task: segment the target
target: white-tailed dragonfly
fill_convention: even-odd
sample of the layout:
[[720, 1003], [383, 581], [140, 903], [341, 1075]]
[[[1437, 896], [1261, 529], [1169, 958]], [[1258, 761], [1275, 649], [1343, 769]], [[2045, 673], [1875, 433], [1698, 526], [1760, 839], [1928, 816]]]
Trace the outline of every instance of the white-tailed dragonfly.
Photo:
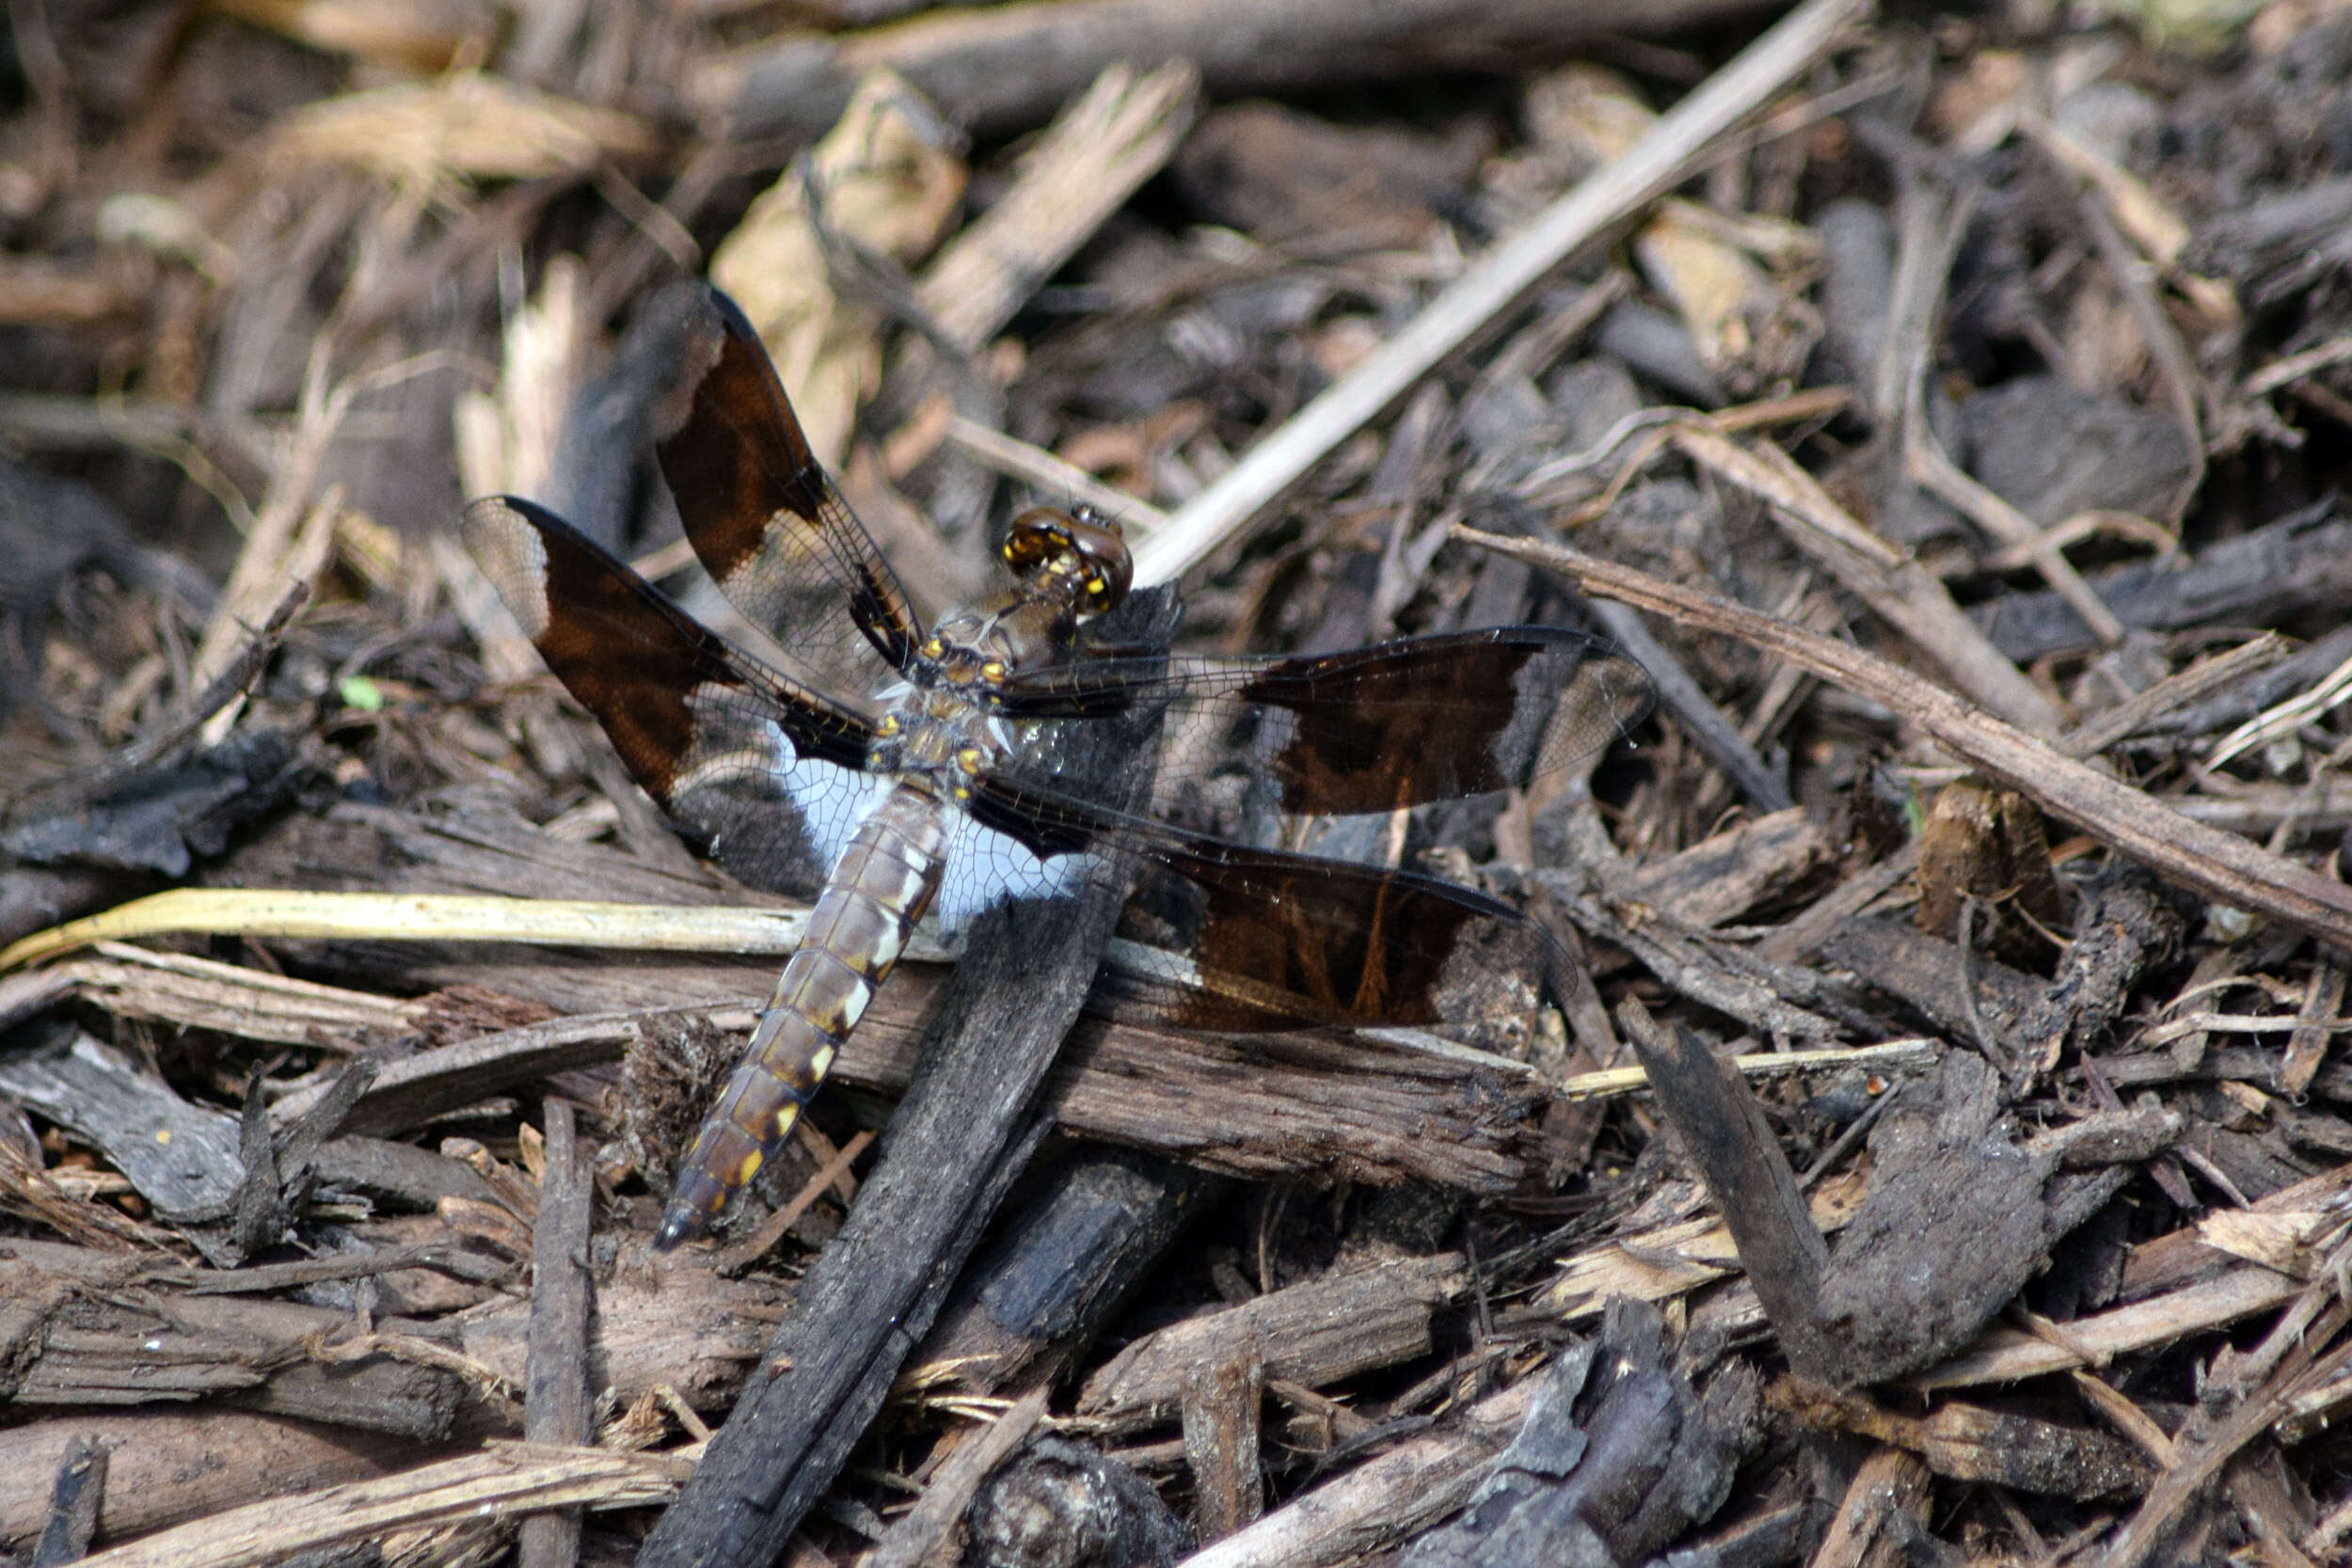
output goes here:
[[[700, 1234], [785, 1138], [923, 915], [951, 931], [1008, 897], [1067, 895], [1105, 865], [1174, 875], [1187, 894], [1181, 935], [1193, 974], [1238, 980], [1188, 1017], [1222, 1029], [1433, 1022], [1436, 992], [1526, 923], [1507, 903], [1423, 875], [1257, 847], [1106, 807], [1068, 784], [1069, 736], [1104, 719], [1161, 716], [1163, 789], [1239, 757], [1290, 816], [1375, 814], [1525, 784], [1617, 737], [1648, 709], [1649, 680], [1610, 644], [1570, 630], [1526, 626], [1419, 636], [1323, 656], [1220, 657], [1109, 645], [1090, 634], [1130, 589], [1129, 557], [1116, 526], [1087, 509], [1033, 509], [1015, 518], [1001, 550], [1019, 585], [925, 629], [889, 567], [810, 451], [756, 333], [724, 295], [705, 290], [690, 310], [679, 378], [657, 416], [659, 457], [695, 553], [726, 597], [788, 656], [791, 673], [742, 654], [558, 517], [524, 499], [488, 497], [467, 509], [465, 536], [552, 671], [601, 724], [635, 777], [705, 850], [754, 886], [817, 896], [814, 911], [733, 1076], [682, 1164], [655, 1243], [665, 1249]], [[866, 667], [867, 690], [827, 689], [845, 659]]]

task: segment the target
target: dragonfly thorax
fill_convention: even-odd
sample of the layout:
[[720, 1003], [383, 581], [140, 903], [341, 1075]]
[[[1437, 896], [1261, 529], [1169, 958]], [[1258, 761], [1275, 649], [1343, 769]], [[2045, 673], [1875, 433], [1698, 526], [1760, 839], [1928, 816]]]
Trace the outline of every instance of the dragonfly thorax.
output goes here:
[[938, 800], [959, 801], [968, 798], [973, 784], [1003, 756], [1011, 743], [1003, 724], [991, 715], [984, 694], [993, 682], [911, 681], [892, 689], [891, 705], [877, 723], [867, 759], [870, 769], [924, 787]]

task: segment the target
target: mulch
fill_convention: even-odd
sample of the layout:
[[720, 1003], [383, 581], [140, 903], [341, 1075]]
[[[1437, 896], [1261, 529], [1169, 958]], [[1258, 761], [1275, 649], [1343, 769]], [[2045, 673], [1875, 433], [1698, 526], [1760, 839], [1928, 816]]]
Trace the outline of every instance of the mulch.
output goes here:
[[[2352, 1025], [2352, 520], [2329, 474], [2352, 435], [2352, 18], [2330, 7], [1868, 8], [1228, 0], [491, 6], [473, 0], [72, 7], [19, 0], [0, 102], [0, 1561], [949, 1564], [2327, 1564], [2352, 1556], [2352, 1063], [2334, 1048]], [[1458, 1031], [1224, 1035], [1121, 1007], [1148, 913], [1119, 927], [1114, 891], [986, 924], [960, 955], [920, 940], [843, 1049], [828, 1087], [707, 1245], [649, 1251], [668, 1181], [806, 911], [698, 858], [523, 640], [453, 529], [468, 498], [506, 491], [543, 501], [726, 634], [757, 643], [686, 550], [651, 451], [673, 348], [648, 301], [692, 276], [725, 288], [762, 332], [815, 447], [927, 614], [993, 591], [994, 542], [1023, 506], [1092, 504], [1124, 523], [1180, 652], [1324, 654], [1391, 637], [1531, 622], [1603, 636], [1650, 673], [1656, 710], [1595, 758], [1523, 791], [1290, 841], [1455, 878], [1521, 909], [1558, 949], [1549, 995]], [[1184, 802], [1200, 825], [1247, 839], [1276, 830], [1236, 772]]]

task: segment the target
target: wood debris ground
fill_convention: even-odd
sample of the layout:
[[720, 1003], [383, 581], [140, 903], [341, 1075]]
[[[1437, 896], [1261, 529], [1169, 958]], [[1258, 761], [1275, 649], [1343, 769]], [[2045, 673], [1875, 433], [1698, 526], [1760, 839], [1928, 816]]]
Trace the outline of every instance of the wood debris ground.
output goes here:
[[[89, 7], [18, 0], [0, 95], [0, 1561], [951, 1564], [2319, 1564], [2352, 1560], [2351, 1096], [2352, 524], [2332, 472], [2352, 427], [2352, 14], [2315, 0], [1970, 10], [1281, 0], [490, 6], [484, 0]], [[465, 497], [511, 490], [547, 500], [722, 626], [653, 473], [644, 298], [683, 274], [719, 281], [756, 322], [824, 458], [927, 610], [987, 590], [991, 533], [1017, 504], [1092, 501], [1134, 525], [1147, 580], [1182, 583], [1182, 648], [1324, 652], [1401, 633], [1532, 620], [1602, 631], [1652, 670], [1659, 713], [1580, 779], [1365, 840], [1521, 904], [1571, 955], [1556, 1010], [1471, 1037], [1220, 1038], [1073, 1008], [1122, 961], [1106, 907], [1040, 915], [949, 965], [919, 946], [857, 1030], [795, 1141], [710, 1250], [650, 1258], [660, 1192], [801, 916], [692, 857], [518, 637], [450, 528]]]

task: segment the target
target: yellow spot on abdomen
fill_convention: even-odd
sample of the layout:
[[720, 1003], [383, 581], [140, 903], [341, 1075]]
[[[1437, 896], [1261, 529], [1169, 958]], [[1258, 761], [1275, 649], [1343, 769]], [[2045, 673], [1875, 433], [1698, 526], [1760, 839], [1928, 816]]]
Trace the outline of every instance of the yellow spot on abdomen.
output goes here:
[[735, 1176], [735, 1184], [739, 1187], [749, 1183], [764, 1164], [764, 1156], [759, 1150], [754, 1150], [745, 1156]]

